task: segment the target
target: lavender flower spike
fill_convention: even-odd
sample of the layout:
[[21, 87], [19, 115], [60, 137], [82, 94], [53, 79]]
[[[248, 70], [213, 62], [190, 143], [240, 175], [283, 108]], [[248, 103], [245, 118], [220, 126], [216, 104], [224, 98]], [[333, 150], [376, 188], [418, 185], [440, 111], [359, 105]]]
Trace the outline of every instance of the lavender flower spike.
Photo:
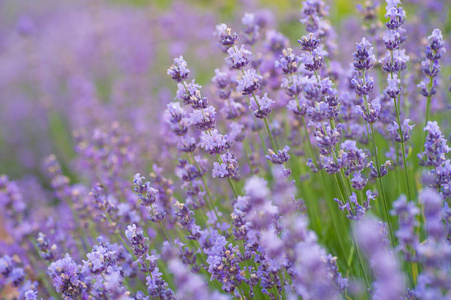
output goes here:
[[167, 74], [171, 76], [172, 79], [176, 82], [180, 82], [187, 79], [190, 71], [187, 68], [187, 64], [185, 60], [183, 59], [183, 55], [179, 57], [174, 59], [174, 64], [167, 70]]

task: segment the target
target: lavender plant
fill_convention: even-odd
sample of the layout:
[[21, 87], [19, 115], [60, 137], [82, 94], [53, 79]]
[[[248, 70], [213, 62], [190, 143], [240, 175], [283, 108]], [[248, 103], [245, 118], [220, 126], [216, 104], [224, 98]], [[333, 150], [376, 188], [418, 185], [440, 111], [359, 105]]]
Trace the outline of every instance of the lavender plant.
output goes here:
[[[4, 97], [0, 104], [0, 162], [6, 173], [0, 176], [0, 299], [8, 299], [326, 299], [451, 299], [451, 168], [449, 140], [449, 94], [447, 81], [451, 76], [447, 51], [451, 26], [440, 23], [448, 7], [444, 1], [413, 1], [387, 0], [384, 13], [379, 11], [380, 3], [370, 0], [357, 6], [357, 17], [337, 19], [337, 3], [320, 0], [305, 0], [289, 12], [275, 9], [261, 9], [247, 0], [233, 8], [233, 15], [177, 2], [165, 8], [151, 3], [147, 8], [103, 2], [53, 5], [46, 19], [35, 13], [20, 16], [12, 28], [0, 24], [0, 60], [4, 66], [0, 81]], [[0, 1], [0, 16], [7, 5]]]

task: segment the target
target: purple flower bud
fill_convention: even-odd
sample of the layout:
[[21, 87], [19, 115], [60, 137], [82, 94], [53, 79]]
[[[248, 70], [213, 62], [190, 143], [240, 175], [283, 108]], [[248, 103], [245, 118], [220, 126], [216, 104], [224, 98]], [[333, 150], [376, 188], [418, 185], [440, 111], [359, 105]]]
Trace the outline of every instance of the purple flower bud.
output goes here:
[[287, 78], [283, 78], [282, 80], [281, 87], [285, 89], [286, 93], [291, 97], [295, 97], [299, 95], [301, 92], [304, 85], [305, 77], [302, 77], [298, 75], [292, 75], [290, 79], [292, 80], [288, 80]]
[[406, 16], [406, 14], [402, 7], [397, 7], [393, 6], [386, 10], [387, 11], [385, 15], [385, 17], [390, 19], [389, 21], [385, 23], [386, 27], [390, 30], [396, 30], [404, 23]]
[[370, 176], [374, 178], [377, 178], [382, 177], [388, 174], [387, 166], [391, 165], [391, 163], [390, 161], [386, 161], [385, 163], [380, 166], [379, 170], [376, 169], [376, 167], [374, 167], [374, 163], [371, 161], [370, 161], [367, 166], [371, 170], [370, 172]]
[[279, 165], [283, 164], [289, 160], [290, 159], [290, 155], [288, 153], [290, 149], [290, 147], [289, 146], [285, 146], [282, 150], [278, 150], [278, 151], [276, 154], [272, 149], [268, 149], [268, 152], [269, 154], [265, 156], [267, 160], [271, 161], [274, 164], [279, 164]]
[[194, 79], [193, 78], [192, 82], [187, 85], [185, 89], [185, 83], [178, 83], [177, 85], [178, 89], [176, 95], [176, 99], [178, 99], [182, 101], [185, 105], [191, 104], [193, 100], [193, 98], [200, 98], [200, 89], [203, 87], [198, 84], [196, 84]]
[[402, 39], [400, 32], [396, 31], [389, 31], [391, 30], [387, 31], [383, 38], [384, 43], [386, 47], [388, 50], [392, 50], [399, 49]]
[[307, 51], [310, 52], [318, 48], [320, 40], [315, 38], [314, 37], [312, 33], [310, 33], [308, 37], [304, 36], [299, 40], [298, 39], [298, 43], [300, 43], [303, 51]]
[[277, 68], [281, 68], [284, 73], [287, 74], [291, 74], [296, 72], [297, 70], [298, 64], [300, 61], [300, 57], [294, 55], [291, 48], [287, 48], [289, 49], [285, 49], [281, 52], [284, 54], [280, 56], [280, 60], [275, 61], [275, 67]]
[[372, 53], [373, 49], [373, 48], [369, 42], [364, 38], [363, 37], [361, 43], [357, 43], [357, 47], [356, 52], [353, 53], [354, 67], [358, 70], [362, 71], [363, 70], [367, 70], [371, 69], [376, 61], [375, 55]]
[[393, 62], [392, 59], [391, 52], [387, 51], [384, 57], [378, 62], [382, 64], [382, 66], [383, 70], [388, 73], [392, 72], [395, 73], [406, 68], [406, 62], [410, 60], [409, 56], [406, 55], [404, 49], [400, 50], [394, 50], [393, 53]]
[[306, 69], [309, 71], [314, 72], [318, 70], [322, 67], [324, 59], [324, 56], [328, 53], [320, 48], [317, 48], [311, 52], [303, 53], [301, 55], [301, 59], [304, 64]]
[[386, 249], [385, 236], [387, 235], [381, 234], [380, 226], [376, 220], [370, 218], [366, 218], [359, 223], [356, 229], [356, 238], [360, 247], [367, 256], [368, 256], [371, 270], [375, 277], [375, 281], [373, 285], [374, 292], [373, 299], [383, 300], [394, 300], [401, 299], [404, 292], [404, 279], [402, 273], [399, 272], [399, 265], [393, 252]]
[[239, 171], [238, 164], [236, 157], [234, 153], [225, 153], [220, 155], [222, 162], [220, 163], [214, 162], [213, 172], [212, 174], [213, 178], [219, 177], [220, 178], [237, 178], [239, 174], [238, 171]]
[[167, 70], [167, 74], [171, 76], [172, 79], [176, 82], [180, 82], [184, 80], [188, 77], [190, 71], [187, 68], [187, 64], [185, 60], [184, 61], [183, 56], [179, 56], [179, 57], [174, 59], [174, 64]]
[[393, 76], [393, 78], [392, 79], [390, 74], [389, 74], [387, 79], [388, 85], [385, 91], [391, 98], [396, 98], [400, 93], [401, 92], [400, 87], [400, 81], [395, 73]]
[[409, 125], [410, 119], [405, 119], [403, 122], [402, 127], [401, 125], [402, 139], [399, 132], [399, 126], [397, 122], [393, 121], [393, 125], [388, 125], [387, 127], [387, 131], [389, 131], [390, 135], [393, 140], [397, 142], [401, 142], [403, 141], [405, 142], [409, 140], [411, 131], [415, 125]]
[[360, 171], [356, 172], [355, 172], [352, 179], [351, 178], [351, 183], [352, 187], [358, 190], [363, 190], [363, 189], [366, 185], [368, 181], [368, 180], [362, 177]]
[[271, 107], [273, 103], [275, 103], [276, 102], [272, 100], [267, 97], [267, 93], [266, 92], [262, 98], [261, 99], [258, 95], [250, 98], [250, 103], [249, 107], [253, 112], [253, 113], [256, 118], [263, 119], [267, 117], [271, 112], [272, 111]]
[[188, 136], [184, 135], [186, 136], [182, 136], [179, 140], [177, 146], [178, 149], [183, 152], [188, 153], [194, 152], [194, 151], [196, 148], [196, 140], [192, 137]]
[[[361, 116], [365, 121], [371, 124], [375, 123], [379, 120], [380, 110], [381, 110], [381, 106], [379, 98], [377, 98], [370, 102], [367, 107], [356, 105], [354, 108], [354, 112]], [[368, 111], [367, 109], [368, 106]]]
[[228, 140], [227, 135], [223, 135], [219, 134], [218, 130], [214, 129], [207, 133], [205, 131], [201, 133], [200, 146], [208, 153], [212, 155], [215, 154], [220, 154], [231, 147], [231, 141]]
[[71, 257], [69, 254], [66, 254], [64, 258], [51, 263], [48, 269], [48, 273], [52, 280], [53, 285], [58, 293], [60, 293], [65, 297], [71, 298], [75, 298], [79, 297], [82, 293], [88, 286], [84, 281], [84, 277], [81, 272], [80, 267]]
[[259, 81], [264, 78], [260, 75], [258, 75], [255, 69], [250, 69], [246, 71], [245, 71], [243, 76], [242, 77], [238, 82], [237, 90], [242, 92], [243, 95], [246, 95], [251, 94], [256, 91], [259, 87], [260, 85]]
[[216, 85], [219, 89], [223, 89], [227, 87], [231, 82], [231, 80], [229, 76], [226, 72], [223, 72], [218, 69], [215, 69], [215, 75], [212, 80], [212, 82], [216, 84]]
[[440, 72], [441, 68], [438, 60], [430, 61], [432, 60], [427, 59], [422, 62], [422, 67], [424, 74], [425, 74], [430, 77], [437, 77]]
[[226, 61], [229, 66], [234, 69], [241, 69], [249, 63], [249, 58], [252, 54], [252, 52], [245, 49], [243, 44], [240, 49], [237, 50], [233, 47], [228, 49], [227, 51], [229, 55], [227, 58], [225, 58]]
[[29, 291], [25, 292], [24, 297], [25, 295], [25, 300], [37, 300], [38, 293], [32, 290], [27, 290]]
[[307, 112], [307, 103], [304, 97], [298, 100], [300, 101], [292, 100], [291, 100], [288, 102], [287, 109], [295, 114], [295, 115], [300, 116], [305, 116]]
[[443, 46], [444, 48], [444, 43], [443, 36], [440, 30], [438, 29], [434, 29], [432, 33], [428, 38], [431, 48], [432, 49], [436, 51], [440, 50]]
[[361, 78], [360, 77], [356, 77], [351, 80], [351, 83], [355, 90], [358, 95], [367, 95], [373, 92], [374, 88], [374, 81], [372, 77], [368, 77], [366, 73], [365, 75], [365, 81]]
[[215, 109], [213, 106], [209, 106], [205, 109], [201, 110], [194, 110], [191, 114], [190, 112], [188, 121], [190, 125], [194, 125], [197, 129], [204, 130], [210, 130], [214, 128], [216, 123], [215, 115], [216, 115]]
[[231, 34], [231, 29], [227, 27], [227, 25], [223, 23], [216, 26], [216, 29], [215, 34], [219, 37], [221, 45], [228, 47], [229, 47], [236, 44], [239, 39], [237, 34], [235, 33]]

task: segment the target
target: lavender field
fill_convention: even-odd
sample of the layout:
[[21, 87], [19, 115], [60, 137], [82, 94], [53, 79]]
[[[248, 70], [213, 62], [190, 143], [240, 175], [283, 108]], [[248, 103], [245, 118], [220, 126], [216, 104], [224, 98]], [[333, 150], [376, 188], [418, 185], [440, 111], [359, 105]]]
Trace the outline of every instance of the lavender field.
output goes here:
[[279, 0], [220, 0], [216, 1], [110, 0], [0, 0], [0, 299], [93, 299], [147, 300], [298, 299], [451, 300], [451, 130], [451, 2], [447, 0]]

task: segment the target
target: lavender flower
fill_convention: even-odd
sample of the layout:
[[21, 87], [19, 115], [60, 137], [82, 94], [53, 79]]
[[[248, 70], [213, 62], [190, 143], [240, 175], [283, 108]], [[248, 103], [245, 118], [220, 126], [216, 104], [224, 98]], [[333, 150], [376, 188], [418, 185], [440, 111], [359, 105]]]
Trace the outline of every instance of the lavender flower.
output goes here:
[[232, 35], [230, 27], [229, 29], [226, 24], [220, 24], [216, 26], [216, 30], [215, 34], [219, 37], [221, 45], [225, 46], [226, 47], [230, 47], [234, 45], [239, 39], [237, 33], [233, 33]]
[[260, 31], [259, 33], [260, 26], [258, 25], [258, 21], [256, 16], [254, 14], [250, 13], [245, 13], [241, 20], [242, 23], [244, 27], [244, 36], [245, 40], [244, 43], [252, 45], [256, 43], [259, 40], [260, 36]]
[[285, 146], [282, 150], [278, 150], [278, 151], [276, 154], [273, 150], [269, 149], [268, 150], [269, 155], [266, 155], [266, 159], [271, 161], [274, 164], [283, 164], [289, 160], [290, 159], [290, 155], [288, 153], [290, 149], [290, 147], [289, 146]]
[[[411, 132], [413, 128], [416, 125], [409, 125], [410, 119], [405, 119], [400, 129], [398, 124], [394, 120], [392, 125], [387, 126], [387, 130], [388, 130], [392, 139], [396, 142], [404, 142], [409, 140], [411, 136]], [[400, 135], [400, 130], [402, 133], [402, 138]]]
[[301, 56], [301, 61], [304, 63], [305, 67], [308, 71], [314, 72], [318, 71], [323, 65], [324, 57], [328, 53], [320, 48], [318, 48], [310, 52], [304, 53]]
[[242, 92], [243, 95], [246, 95], [254, 93], [260, 86], [260, 85], [259, 81], [263, 78], [260, 74], [259, 76], [255, 70], [256, 69], [250, 69], [246, 71], [245, 71], [243, 76], [242, 77], [238, 82], [237, 90], [241, 92]]
[[81, 296], [88, 287], [86, 283], [83, 275], [80, 271], [80, 266], [72, 259], [70, 255], [66, 253], [64, 258], [51, 263], [48, 268], [48, 272], [52, 280], [53, 285], [58, 293], [62, 294], [66, 298], [72, 298]]
[[358, 243], [369, 259], [370, 265], [375, 277], [375, 281], [373, 284], [373, 298], [383, 300], [381, 299], [393, 300], [402, 298], [404, 291], [404, 280], [402, 275], [398, 271], [396, 259], [393, 252], [387, 251], [383, 241], [384, 237], [380, 235], [380, 232], [378, 224], [374, 219], [369, 218], [361, 221], [357, 227], [356, 236]]
[[403, 254], [406, 261], [415, 261], [417, 258], [415, 252], [418, 250], [419, 244], [418, 238], [415, 234], [415, 228], [418, 224], [416, 217], [420, 211], [413, 202], [407, 202], [407, 199], [405, 195], [401, 195], [393, 204], [393, 209], [390, 213], [399, 217], [399, 228], [396, 233], [396, 237], [398, 238], [399, 242], [397, 249], [399, 251]]
[[238, 162], [237, 162], [235, 154], [231, 153], [225, 153], [220, 155], [221, 159], [221, 163], [214, 162], [213, 171], [212, 175], [214, 179], [216, 177], [223, 178], [238, 178], [239, 174]]
[[187, 79], [188, 76], [190, 71], [187, 68], [187, 64], [185, 60], [183, 59], [183, 55], [179, 57], [174, 59], [174, 64], [167, 70], [167, 74], [171, 76], [172, 79], [176, 82], [180, 82]]
[[25, 296], [25, 300], [37, 300], [38, 298], [37, 299], [38, 293], [36, 291], [30, 290], [26, 292], [24, 296]]
[[437, 167], [441, 165], [445, 162], [446, 158], [446, 154], [451, 151], [451, 149], [447, 146], [447, 142], [442, 133], [436, 121], [429, 121], [423, 131], [427, 131], [426, 139], [424, 147], [425, 151], [418, 154], [422, 165], [428, 166]]
[[216, 121], [215, 117], [216, 115], [215, 108], [212, 106], [208, 106], [208, 107], [202, 110], [198, 109], [194, 110], [193, 112], [189, 114], [189, 118], [188, 120], [189, 124], [194, 126], [198, 129], [203, 130], [210, 130], [214, 128], [215, 128]]
[[271, 112], [272, 111], [271, 106], [276, 102], [268, 98], [267, 93], [265, 93], [263, 97], [255, 96], [255, 98], [250, 98], [250, 104], [249, 108], [253, 111], [253, 113], [256, 118], [263, 119], [267, 117]]
[[364, 214], [371, 208], [370, 202], [371, 200], [375, 201], [376, 195], [369, 190], [367, 190], [366, 195], [367, 200], [363, 200], [362, 205], [358, 202], [357, 195], [353, 192], [349, 198], [346, 203], [336, 198], [333, 201], [337, 202], [341, 211], [345, 211], [346, 209], [347, 214], [347, 218], [352, 220], [359, 221], [363, 218]]
[[231, 141], [229, 141], [227, 135], [220, 135], [217, 129], [212, 129], [209, 133], [205, 132], [202, 132], [201, 137], [200, 145], [205, 151], [211, 155], [216, 154], [220, 154], [231, 147]]
[[280, 60], [276, 60], [275, 63], [275, 67], [277, 68], [281, 68], [282, 70], [285, 74], [289, 74], [296, 73], [298, 67], [298, 63], [301, 61], [300, 57], [296, 56], [293, 54], [293, 50], [290, 48], [286, 49], [285, 49], [281, 52], [284, 54], [280, 56]]
[[230, 67], [234, 69], [241, 69], [246, 66], [249, 62], [249, 58], [252, 54], [252, 52], [245, 49], [243, 44], [237, 51], [235, 48], [229, 48], [227, 51], [229, 55], [225, 60]]
[[300, 43], [303, 51], [307, 51], [310, 52], [314, 50], [318, 47], [320, 42], [319, 39], [314, 38], [314, 36], [311, 32], [308, 37], [304, 36], [299, 40], [298, 39], [298, 43]]
[[357, 48], [353, 55], [354, 65], [355, 68], [360, 71], [368, 70], [372, 68], [373, 67], [376, 60], [375, 55], [371, 52], [373, 52], [373, 47], [371, 47], [371, 43], [364, 38], [363, 37], [361, 43], [357, 43]]
[[40, 232], [38, 235], [37, 239], [37, 243], [36, 245], [39, 250], [39, 253], [44, 260], [49, 261], [53, 261], [55, 258], [55, 253], [57, 248], [56, 244], [50, 245], [50, 243], [45, 234], [44, 234]]
[[389, 74], [387, 79], [388, 85], [385, 91], [391, 98], [397, 98], [401, 91], [400, 88], [400, 82], [402, 82], [398, 78], [396, 74], [394, 74], [392, 79]]
[[147, 252], [149, 248], [147, 244], [145, 244], [145, 240], [148, 239], [144, 237], [143, 232], [138, 230], [136, 225], [134, 224], [132, 225], [128, 225], [125, 234], [126, 237], [132, 245], [134, 254], [139, 257], [143, 256]]
[[7, 284], [11, 283], [13, 287], [18, 287], [24, 282], [25, 278], [25, 274], [24, 270], [20, 265], [20, 260], [16, 257], [10, 257], [9, 255], [5, 255], [0, 258], [0, 273], [2, 276], [2, 280]]

